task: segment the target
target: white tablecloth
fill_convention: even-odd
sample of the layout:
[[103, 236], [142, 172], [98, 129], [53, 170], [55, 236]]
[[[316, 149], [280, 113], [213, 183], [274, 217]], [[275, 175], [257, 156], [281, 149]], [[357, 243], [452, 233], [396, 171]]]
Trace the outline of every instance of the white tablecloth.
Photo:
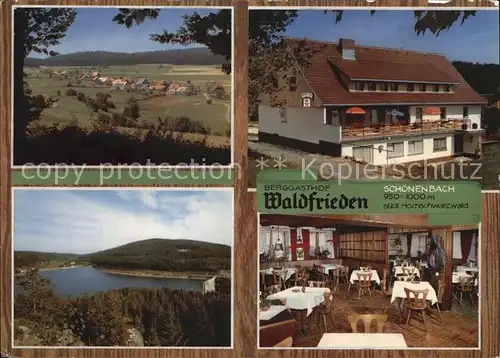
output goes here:
[[428, 289], [429, 291], [427, 295], [427, 300], [433, 304], [437, 302], [437, 297], [436, 292], [429, 282], [422, 282], [414, 283], [403, 281], [395, 281], [394, 284], [391, 299], [391, 303], [395, 301], [396, 298], [406, 298], [406, 294], [404, 290], [405, 287], [411, 290], [423, 290]]
[[[403, 270], [403, 266], [395, 266], [395, 274], [398, 275], [402, 275], [404, 274]], [[413, 267], [413, 273], [417, 274], [415, 275], [420, 278], [420, 272], [417, 267]], [[407, 267], [410, 268], [411, 270], [411, 267]]]
[[287, 307], [285, 306], [270, 306], [268, 310], [264, 311], [259, 311], [259, 320], [269, 320], [277, 315], [283, 311], [287, 309]]
[[[291, 309], [298, 310], [307, 310], [307, 315], [311, 315], [313, 308], [324, 302], [324, 292], [330, 292], [330, 288], [312, 287], [306, 287], [306, 291], [302, 293], [302, 287], [293, 287], [288, 289], [287, 289], [271, 295], [267, 297], [267, 300], [273, 300], [275, 299], [286, 300], [286, 307]], [[299, 292], [295, 292], [292, 290], [299, 290]]]
[[479, 268], [477, 267], [459, 266], [456, 267], [457, 272], [468, 272], [466, 271], [473, 272], [479, 272]]
[[330, 348], [362, 349], [379, 348], [393, 349], [394, 348], [402, 348], [407, 347], [403, 334], [383, 333], [325, 333], [322, 337], [317, 347]]
[[351, 274], [350, 279], [350, 283], [353, 284], [354, 284], [355, 281], [358, 281], [358, 273], [362, 273], [363, 274], [371, 272], [372, 274], [372, 276], [371, 280], [377, 282], [375, 283], [380, 284], [380, 279], [376, 270], [366, 271], [358, 270], [354, 270]]
[[[457, 284], [460, 283], [460, 278], [471, 278], [475, 277], [464, 272], [453, 272], [452, 277], [452, 282], [453, 284]], [[474, 282], [474, 285], [476, 286], [478, 285], [478, 281], [477, 278]]]

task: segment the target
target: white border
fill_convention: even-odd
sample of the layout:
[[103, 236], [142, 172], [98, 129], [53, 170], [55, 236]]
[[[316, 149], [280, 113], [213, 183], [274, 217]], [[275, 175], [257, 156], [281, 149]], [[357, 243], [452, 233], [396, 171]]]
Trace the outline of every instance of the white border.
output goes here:
[[[143, 168], [160, 168], [164, 169], [185, 168], [214, 168], [235, 169], [234, 154], [234, 122], [235, 106], [234, 99], [235, 95], [234, 40], [235, 42], [234, 33], [234, 6], [160, 6], [150, 6], [124, 5], [120, 6], [114, 5], [105, 6], [93, 5], [22, 5], [12, 5], [11, 23], [14, 24], [14, 11], [17, 8], [99, 8], [107, 9], [114, 8], [118, 9], [126, 7], [127, 8], [153, 9], [159, 9], [163, 10], [173, 8], [194, 11], [198, 9], [227, 9], [231, 11], [231, 104], [230, 123], [231, 129], [230, 152], [230, 163], [226, 165], [216, 165], [212, 164], [187, 166], [183, 165], [139, 165]], [[14, 165], [14, 89], [14, 72], [12, 68], [10, 76], [11, 92], [11, 129], [10, 137], [11, 151], [10, 155], [11, 159], [11, 169], [22, 169], [24, 165]], [[102, 167], [102, 165], [72, 165], [73, 168], [98, 169]], [[126, 164], [114, 164], [108, 168], [133, 168], [139, 166]], [[14, 26], [13, 24], [11, 32], [11, 39], [13, 45], [14, 43]], [[11, 63], [14, 64], [14, 52], [12, 48], [11, 57]], [[55, 168], [60, 167], [57, 165], [51, 165], [46, 168]], [[64, 163], [68, 166], [72, 163]]]
[[[85, 349], [102, 349], [153, 350], [157, 349], [168, 350], [195, 350], [199, 349], [220, 350], [232, 350], [234, 346], [234, 325], [235, 287], [235, 267], [234, 262], [235, 226], [234, 217], [235, 197], [233, 188], [219, 187], [176, 187], [152, 188], [130, 187], [29, 187], [11, 187], [11, 251], [11, 297], [12, 301], [11, 306], [11, 321], [12, 325], [11, 330], [11, 349], [70, 349], [74, 350]], [[230, 346], [210, 347], [184, 346], [180, 347], [172, 346], [133, 347], [123, 346], [59, 346], [15, 346], [14, 343], [14, 232], [14, 225], [15, 191], [25, 191], [28, 190], [65, 190], [69, 191], [78, 190], [82, 190], [131, 191], [205, 191], [231, 191], [232, 195], [231, 205], [233, 214], [231, 218], [232, 229], [231, 260], [231, 333]]]
[[[400, 351], [425, 350], [430, 350], [475, 351], [481, 351], [481, 290], [481, 273], [483, 269], [482, 265], [481, 244], [482, 239], [481, 234], [481, 222], [478, 225], [478, 237], [477, 235], [478, 249], [477, 251], [479, 271], [478, 277], [479, 281], [478, 296], [478, 347], [408, 347], [402, 348], [396, 347], [378, 348], [368, 348], [364, 347], [360, 348], [342, 347], [326, 347], [322, 348], [316, 347], [260, 347], [260, 337], [259, 306], [257, 303], [257, 350], [298, 350], [321, 351], [327, 350], [334, 351], [339, 351], [346, 350], [353, 351], [373, 350], [392, 351], [396, 350]], [[259, 249], [260, 251], [260, 213], [257, 213], [257, 268], [257, 281], [256, 286], [257, 298], [257, 302], [259, 302], [259, 296], [258, 294], [260, 290], [259, 284], [260, 260]], [[347, 218], [350, 215], [346, 215]]]

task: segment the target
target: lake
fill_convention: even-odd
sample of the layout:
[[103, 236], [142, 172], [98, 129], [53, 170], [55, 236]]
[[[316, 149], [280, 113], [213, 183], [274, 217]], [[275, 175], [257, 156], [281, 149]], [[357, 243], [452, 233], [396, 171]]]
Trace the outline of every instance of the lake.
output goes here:
[[167, 288], [194, 291], [202, 291], [203, 280], [161, 278], [129, 276], [112, 274], [103, 272], [91, 267], [80, 267], [76, 268], [44, 271], [40, 271], [40, 275], [50, 281], [55, 294], [59, 296], [80, 296], [86, 293], [90, 295], [96, 293], [113, 289], [128, 288], [150, 288], [154, 289], [161, 288]]

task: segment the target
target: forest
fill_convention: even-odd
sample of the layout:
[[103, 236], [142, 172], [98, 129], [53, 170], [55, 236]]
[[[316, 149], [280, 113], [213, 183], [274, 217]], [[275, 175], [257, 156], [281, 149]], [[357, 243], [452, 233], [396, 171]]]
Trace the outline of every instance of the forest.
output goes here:
[[188, 49], [127, 53], [120, 53], [104, 51], [81, 52], [59, 55], [42, 59], [38, 58], [26, 58], [25, 62], [25, 66], [58, 66], [62, 67], [73, 66], [98, 66], [102, 67], [109, 66], [127, 66], [141, 64], [160, 64], [183, 65], [221, 65], [226, 62], [223, 57], [214, 55], [206, 48], [194, 48]]
[[500, 95], [500, 64], [485, 64], [468, 62], [454, 61], [453, 64], [462, 76], [475, 91], [482, 95], [489, 94], [496, 94]]
[[20, 283], [24, 289], [15, 299], [14, 312], [14, 337], [16, 346], [30, 345], [37, 346], [185, 346], [190, 347], [231, 346], [231, 287], [229, 279], [220, 278], [216, 279], [216, 291], [204, 295], [199, 292], [166, 289], [150, 289], [128, 288], [111, 290], [90, 296], [82, 296], [75, 298], [63, 298], [56, 296], [50, 288], [49, 282], [41, 277], [36, 270], [32, 270]]
[[15, 251], [14, 256], [14, 264], [15, 268], [28, 267], [38, 267], [42, 263], [49, 261], [56, 261], [73, 259], [88, 262], [98, 267], [116, 269], [156, 270], [182, 272], [188, 271], [218, 272], [222, 270], [231, 270], [231, 246], [191, 240], [172, 240], [155, 238], [135, 242], [99, 252], [83, 255], [47, 253], [23, 251]]

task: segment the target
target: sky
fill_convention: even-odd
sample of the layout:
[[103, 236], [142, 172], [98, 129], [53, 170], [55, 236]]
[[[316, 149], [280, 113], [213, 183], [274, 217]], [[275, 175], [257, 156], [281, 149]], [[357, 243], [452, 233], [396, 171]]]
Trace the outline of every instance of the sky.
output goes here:
[[[196, 47], [200, 47], [200, 44], [187, 46], [179, 45], [161, 44], [150, 40], [150, 34], [157, 33], [162, 33], [165, 29], [171, 32], [176, 30], [182, 25], [183, 15], [191, 15], [195, 12], [205, 16], [212, 12], [217, 12], [217, 9], [177, 8], [162, 9], [157, 19], [153, 20], [149, 19], [138, 26], [134, 25], [129, 29], [112, 21], [113, 17], [118, 13], [118, 8], [76, 8], [77, 14], [74, 22], [68, 30], [60, 45], [50, 48], [61, 54], [89, 51], [132, 52], [141, 52]], [[43, 58], [47, 56], [33, 53], [31, 57]]]
[[335, 24], [335, 14], [331, 13], [325, 14], [323, 10], [301, 10], [297, 19], [286, 29], [285, 36], [292, 37], [305, 37], [315, 40], [336, 42], [341, 37], [353, 39], [357, 44], [382, 47], [395, 48], [444, 54], [448, 59], [453, 61], [457, 60], [484, 63], [499, 63], [499, 11], [477, 11], [475, 16], [466, 20], [462, 26], [458, 20], [449, 30], [443, 32], [437, 37], [428, 31], [423, 35], [417, 36], [414, 30], [415, 20], [413, 10], [397, 10], [387, 11], [377, 10], [373, 16], [367, 10], [357, 11], [345, 11], [341, 22]]
[[133, 242], [151, 238], [188, 239], [232, 245], [233, 231], [233, 200], [231, 191], [227, 190], [103, 190], [79, 190], [15, 189], [14, 194], [14, 219], [13, 242], [14, 250], [85, 254], [107, 249]]

